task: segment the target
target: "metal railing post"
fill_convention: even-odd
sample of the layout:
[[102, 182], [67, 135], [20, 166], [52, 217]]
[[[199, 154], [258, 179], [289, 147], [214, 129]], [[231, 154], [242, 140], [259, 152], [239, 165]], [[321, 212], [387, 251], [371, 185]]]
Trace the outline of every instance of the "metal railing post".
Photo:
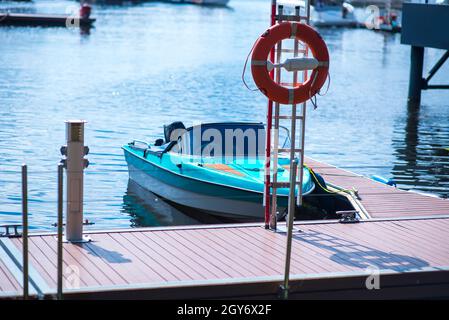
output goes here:
[[[294, 159], [291, 164], [290, 179], [289, 204], [288, 204], [287, 237], [286, 259], [285, 264], [285, 270], [284, 281], [282, 289], [282, 294], [283, 299], [288, 299], [289, 287], [289, 278], [291, 259], [292, 238], [294, 217], [295, 213], [295, 201], [296, 203], [295, 192], [296, 173], [298, 166], [298, 160]], [[302, 186], [299, 186], [300, 189]]]
[[23, 271], [22, 269], [23, 277], [23, 298], [28, 300], [29, 294], [29, 282], [28, 259], [28, 196], [27, 173], [27, 165], [23, 163], [22, 168], [22, 244], [23, 254], [22, 252], [23, 260]]
[[57, 299], [62, 301], [63, 297], [63, 165], [59, 163], [58, 168], [58, 206], [57, 210], [58, 214], [57, 221]]

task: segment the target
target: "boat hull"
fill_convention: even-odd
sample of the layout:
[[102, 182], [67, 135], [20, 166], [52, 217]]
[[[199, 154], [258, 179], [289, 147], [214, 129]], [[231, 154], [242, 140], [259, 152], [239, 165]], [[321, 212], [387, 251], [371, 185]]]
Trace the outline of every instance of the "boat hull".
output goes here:
[[359, 26], [359, 24], [353, 13], [348, 14], [348, 16], [343, 19], [340, 8], [329, 7], [319, 8], [312, 8], [311, 19], [313, 25], [317, 27], [355, 27]]
[[[125, 150], [125, 157], [128, 165], [129, 173], [129, 178], [142, 187], [163, 198], [182, 206], [191, 208], [211, 214], [224, 217], [257, 220], [262, 220], [264, 216], [264, 209], [262, 205], [263, 194], [258, 192], [245, 190], [203, 181], [195, 179], [175, 173], [143, 159]], [[285, 210], [287, 204], [287, 196], [279, 196], [278, 201], [279, 211]]]

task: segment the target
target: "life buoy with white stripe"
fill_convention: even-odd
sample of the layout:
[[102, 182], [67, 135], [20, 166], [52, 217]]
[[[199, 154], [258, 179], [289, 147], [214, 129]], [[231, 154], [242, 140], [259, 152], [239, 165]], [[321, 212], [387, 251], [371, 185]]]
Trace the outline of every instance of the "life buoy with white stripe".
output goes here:
[[[254, 80], [258, 88], [271, 100], [283, 104], [296, 104], [306, 101], [315, 95], [325, 83], [328, 75], [329, 61], [329, 53], [326, 45], [320, 34], [311, 27], [303, 23], [291, 22], [282, 22], [271, 27], [259, 38], [255, 44], [252, 55], [251, 64], [251, 69]], [[266, 60], [271, 50], [277, 42], [290, 38], [294, 38], [305, 43], [311, 50], [313, 58], [298, 58], [288, 59], [281, 65], [275, 65]], [[283, 67], [289, 71], [312, 70], [310, 77], [303, 83], [291, 88], [285, 87], [277, 83], [271, 78], [269, 72], [275, 67]]]

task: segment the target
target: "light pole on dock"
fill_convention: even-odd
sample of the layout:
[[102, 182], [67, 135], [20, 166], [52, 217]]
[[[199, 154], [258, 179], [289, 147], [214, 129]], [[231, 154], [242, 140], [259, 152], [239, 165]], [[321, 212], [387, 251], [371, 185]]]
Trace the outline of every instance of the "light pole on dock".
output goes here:
[[62, 161], [67, 173], [66, 196], [67, 201], [66, 210], [66, 232], [65, 241], [76, 243], [90, 241], [88, 237], [83, 235], [83, 171], [88, 165], [88, 160], [83, 157], [88, 154], [89, 149], [84, 144], [84, 124], [87, 122], [83, 120], [68, 120], [66, 123], [66, 136], [67, 144], [61, 148], [61, 154], [67, 157]]

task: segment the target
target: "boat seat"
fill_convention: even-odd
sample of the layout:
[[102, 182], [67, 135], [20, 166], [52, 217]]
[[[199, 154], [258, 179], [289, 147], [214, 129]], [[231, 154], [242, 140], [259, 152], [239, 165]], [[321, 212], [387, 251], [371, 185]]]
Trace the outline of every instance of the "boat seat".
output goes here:
[[164, 144], [164, 140], [162, 139], [157, 139], [154, 144], [154, 146], [162, 146]]

